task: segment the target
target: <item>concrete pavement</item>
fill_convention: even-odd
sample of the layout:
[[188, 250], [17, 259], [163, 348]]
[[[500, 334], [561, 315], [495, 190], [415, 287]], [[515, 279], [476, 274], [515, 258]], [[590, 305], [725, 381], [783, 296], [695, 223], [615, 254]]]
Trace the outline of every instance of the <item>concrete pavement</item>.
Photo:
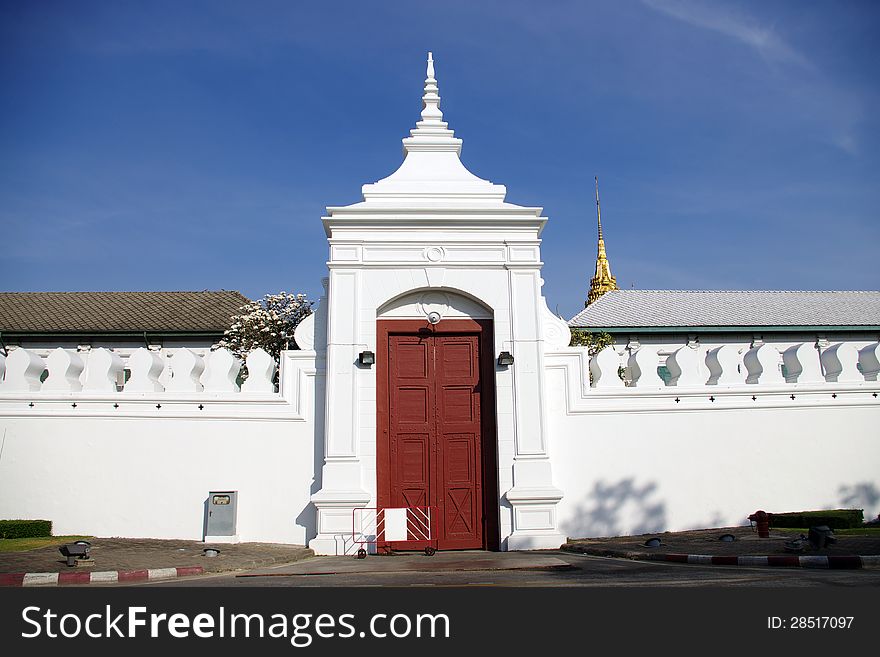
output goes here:
[[[302, 546], [256, 543], [208, 545], [198, 541], [104, 538], [93, 538], [92, 545], [93, 566], [69, 567], [55, 545], [22, 552], [0, 553], [0, 586], [49, 586], [100, 583], [133, 583], [212, 573], [242, 573], [242, 578], [383, 573], [417, 573], [435, 574], [474, 571], [495, 571], [564, 570], [572, 565], [551, 552], [438, 552], [432, 557], [419, 552], [383, 556], [373, 555], [361, 560], [350, 557], [312, 558], [312, 551]], [[770, 538], [760, 538], [747, 527], [736, 527], [634, 536], [571, 540], [561, 547], [564, 551], [587, 555], [720, 566], [754, 566], [847, 569], [880, 567], [880, 537], [838, 536], [835, 544], [822, 550], [793, 554], [785, 550], [785, 542], [795, 537], [790, 533], [771, 531]], [[218, 549], [219, 555], [210, 558], [203, 553], [206, 546]], [[658, 547], [646, 547], [645, 542], [650, 538], [659, 538]], [[719, 540], [721, 535], [731, 533], [735, 540], [728, 542]]]
[[[94, 564], [87, 566], [69, 567], [56, 545], [20, 552], [0, 552], [0, 586], [29, 586], [102, 583], [120, 583], [159, 580], [208, 573], [239, 571], [297, 561], [314, 555], [311, 550], [301, 546], [263, 543], [209, 544], [198, 541], [146, 539], [92, 538], [91, 554]], [[204, 554], [205, 547], [219, 550], [217, 556], [209, 557]]]

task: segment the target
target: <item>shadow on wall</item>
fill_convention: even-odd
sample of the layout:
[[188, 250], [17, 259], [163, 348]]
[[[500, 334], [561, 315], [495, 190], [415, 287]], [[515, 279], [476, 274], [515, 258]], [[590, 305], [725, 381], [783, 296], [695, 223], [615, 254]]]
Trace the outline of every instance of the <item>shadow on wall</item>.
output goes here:
[[719, 511], [714, 511], [707, 520], [701, 522], [699, 521], [691, 524], [690, 529], [696, 529], [719, 528], [729, 526], [744, 526], [748, 524], [747, 516], [744, 515], [742, 518], [737, 518], [735, 522], [729, 523]]
[[[500, 528], [505, 526], [505, 521], [508, 527], [512, 527], [513, 508], [509, 501], [505, 498], [502, 498], [500, 506], [499, 523]], [[499, 549], [502, 551], [508, 551], [509, 537], [502, 537], [499, 543]]]
[[865, 509], [865, 520], [871, 520], [879, 509], [877, 508], [880, 503], [880, 492], [872, 482], [863, 482], [850, 485], [844, 485], [839, 487], [840, 501], [841, 508]]
[[626, 478], [615, 483], [597, 482], [584, 501], [576, 507], [571, 518], [562, 525], [563, 532], [570, 538], [600, 537], [661, 532], [666, 528], [666, 512], [664, 502], [650, 499], [656, 494], [657, 484], [651, 481], [639, 487], [633, 478]]
[[210, 495], [205, 498], [203, 505], [203, 518], [202, 537], [202, 541], [208, 534], [208, 522], [210, 499]]

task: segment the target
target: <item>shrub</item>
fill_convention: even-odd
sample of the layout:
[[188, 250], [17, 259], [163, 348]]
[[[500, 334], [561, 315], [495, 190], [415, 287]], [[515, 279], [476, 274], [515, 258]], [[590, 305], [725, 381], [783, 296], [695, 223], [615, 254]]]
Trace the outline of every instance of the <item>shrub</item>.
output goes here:
[[[580, 329], [571, 329], [571, 338], [569, 346], [586, 346], [591, 357], [597, 354], [606, 347], [613, 346], [613, 338], [608, 332], [600, 332], [596, 333], [587, 331]], [[625, 368], [621, 367], [618, 370], [618, 376], [621, 380], [625, 380]], [[593, 382], [593, 376], [591, 371], [589, 374], [591, 385]]]
[[863, 509], [837, 509], [835, 510], [811, 511], [771, 514], [770, 525], [776, 528], [806, 528], [825, 525], [832, 529], [840, 529], [857, 528], [863, 526]]
[[52, 522], [45, 520], [0, 520], [0, 539], [52, 537]]
[[588, 347], [588, 352], [591, 356], [595, 355], [605, 347], [613, 345], [613, 338], [608, 332], [600, 332], [596, 333], [572, 328], [570, 346], [584, 346]]

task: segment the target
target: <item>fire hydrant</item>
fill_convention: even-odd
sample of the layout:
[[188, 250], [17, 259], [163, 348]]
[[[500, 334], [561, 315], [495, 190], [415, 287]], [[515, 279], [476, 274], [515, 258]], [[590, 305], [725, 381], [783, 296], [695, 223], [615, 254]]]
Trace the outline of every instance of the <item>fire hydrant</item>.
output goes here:
[[769, 538], [769, 527], [770, 515], [763, 510], [759, 510], [749, 516], [748, 519], [756, 525], [758, 536], [762, 538]]

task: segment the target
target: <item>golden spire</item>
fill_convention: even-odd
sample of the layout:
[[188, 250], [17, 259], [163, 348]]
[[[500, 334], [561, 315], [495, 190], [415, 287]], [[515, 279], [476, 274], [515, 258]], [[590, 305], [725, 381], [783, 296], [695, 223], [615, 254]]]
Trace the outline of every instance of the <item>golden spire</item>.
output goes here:
[[589, 293], [585, 306], [587, 306], [594, 302], [607, 291], [619, 289], [617, 285], [616, 280], [612, 274], [606, 253], [602, 230], [599, 194], [598, 177], [596, 177], [596, 196], [598, 227], [598, 245], [595, 275], [591, 280]]

